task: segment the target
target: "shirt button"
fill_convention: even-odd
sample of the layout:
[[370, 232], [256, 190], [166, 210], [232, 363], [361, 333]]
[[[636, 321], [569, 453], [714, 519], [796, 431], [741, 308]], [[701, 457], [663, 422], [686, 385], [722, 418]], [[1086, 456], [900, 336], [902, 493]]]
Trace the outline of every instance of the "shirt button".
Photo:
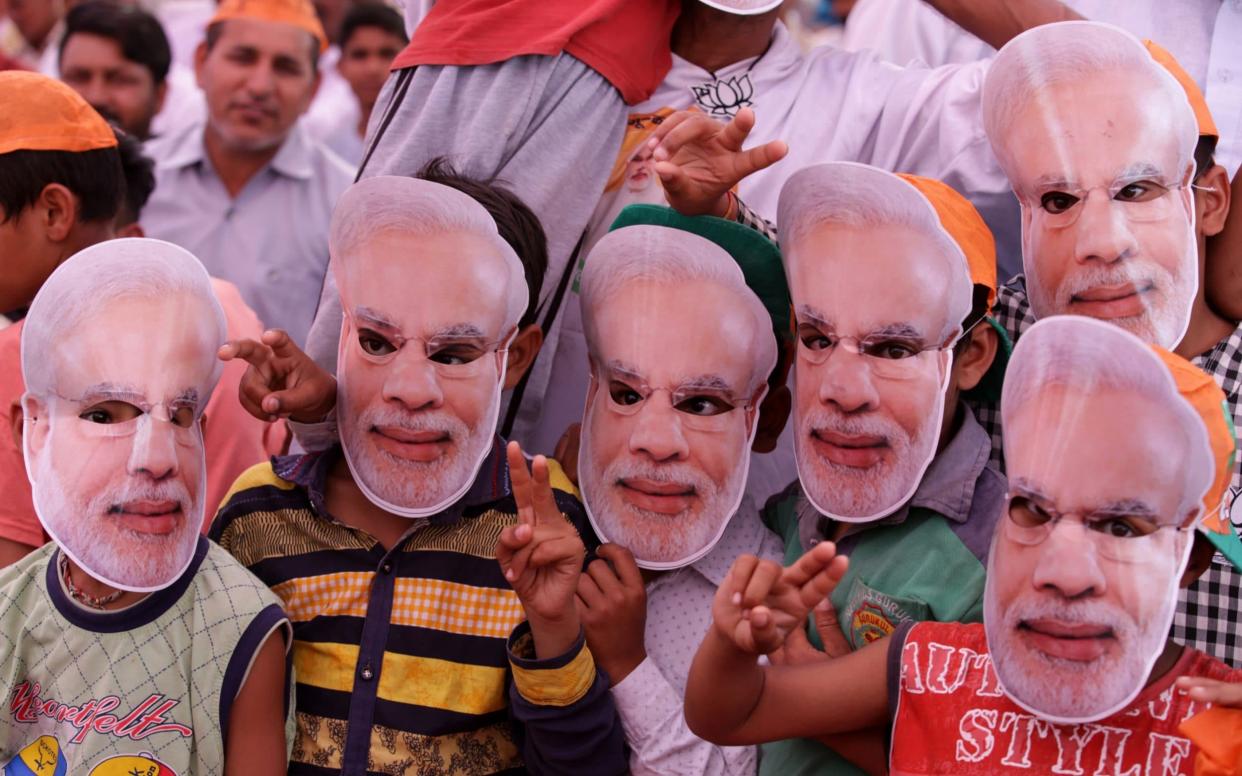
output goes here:
[[392, 573], [393, 566], [391, 562], [386, 562], [382, 565], [381, 569], [384, 574], [388, 574]]
[[366, 681], [370, 681], [373, 677], [373, 672], [369, 664], [362, 668], [360, 675], [362, 679]]
[[813, 547], [817, 546], [820, 542], [819, 538], [814, 538], [809, 541], [809, 547]]

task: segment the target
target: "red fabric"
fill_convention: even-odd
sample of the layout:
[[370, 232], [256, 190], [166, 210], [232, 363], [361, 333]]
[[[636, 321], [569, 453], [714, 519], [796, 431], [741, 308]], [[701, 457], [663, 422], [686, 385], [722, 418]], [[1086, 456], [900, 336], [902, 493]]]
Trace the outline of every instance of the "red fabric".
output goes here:
[[926, 774], [953, 774], [957, 776], [994, 776], [998, 774], [1108, 774], [1112, 776], [1193, 776], [1197, 749], [1177, 728], [1182, 722], [1205, 708], [1172, 684], [1181, 675], [1203, 676], [1230, 681], [1242, 681], [1242, 671], [1188, 648], [1171, 671], [1142, 692], [1128, 709], [1092, 724], [1061, 725], [1041, 720], [1017, 706], [1002, 693], [988, 655], [983, 625], [927, 622], [914, 625], [903, 648], [900, 697], [894, 721], [890, 772], [892, 776], [922, 776]]
[[393, 70], [427, 64], [463, 66], [492, 64], [523, 55], [554, 55], [564, 51], [584, 62], [615, 86], [629, 105], [637, 104], [649, 98], [671, 67], [670, 39], [672, 27], [681, 7], [679, 0], [443, 0], [437, 2], [418, 26], [408, 47], [393, 61]]
[[[238, 400], [238, 387], [246, 366], [245, 362], [236, 361], [225, 365], [219, 382], [206, 408], [207, 422], [205, 434], [208, 486], [204, 531], [208, 528], [218, 505], [235, 480], [249, 467], [283, 451], [287, 433], [285, 423], [269, 424], [255, 419], [242, 408]], [[35, 513], [21, 449], [10, 431], [12, 424], [11, 406], [25, 391], [20, 364], [20, 332], [22, 326], [20, 322], [0, 331], [0, 428], [0, 530], [0, 538], [36, 547], [48, 541]], [[213, 278], [213, 287], [224, 311], [229, 338], [258, 338], [263, 330], [257, 317], [244, 302], [235, 285]]]
[[29, 68], [19, 61], [0, 53], [0, 71], [9, 70], [28, 70]]

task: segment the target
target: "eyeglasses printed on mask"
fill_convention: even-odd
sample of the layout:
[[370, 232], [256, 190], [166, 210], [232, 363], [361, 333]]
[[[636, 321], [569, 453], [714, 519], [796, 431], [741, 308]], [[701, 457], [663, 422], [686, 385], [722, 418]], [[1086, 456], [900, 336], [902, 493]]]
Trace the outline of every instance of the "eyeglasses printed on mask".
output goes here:
[[920, 336], [909, 327], [899, 326], [892, 331], [875, 332], [861, 337], [850, 337], [838, 335], [825, 325], [805, 320], [797, 323], [798, 356], [813, 365], [822, 365], [840, 348], [854, 355], [859, 356], [876, 377], [893, 380], [906, 380], [925, 373], [930, 355], [943, 351], [952, 346], [951, 342], [936, 346], [926, 346]]
[[1111, 207], [1118, 208], [1128, 221], [1141, 223], [1164, 220], [1177, 212], [1176, 194], [1190, 183], [1179, 183], [1150, 176], [1122, 179], [1109, 184], [1086, 188], [1075, 187], [1068, 183], [1047, 184], [1037, 191], [1024, 197], [1024, 203], [1032, 208], [1042, 222], [1053, 228], [1069, 227], [1076, 223], [1085, 209], [1087, 201], [1096, 192], [1103, 192]]
[[666, 393], [668, 405], [674, 412], [674, 417], [685, 427], [701, 431], [714, 432], [727, 429], [736, 410], [748, 411], [754, 407], [753, 400], [742, 399], [721, 379], [713, 379], [696, 382], [692, 381], [675, 386], [653, 387], [637, 374], [624, 370], [613, 368], [605, 370], [602, 377], [592, 373], [591, 380], [608, 393], [604, 405], [615, 415], [632, 416], [651, 406], [657, 393]]
[[186, 446], [195, 444], [198, 439], [197, 427], [199, 398], [195, 390], [188, 391], [180, 397], [158, 403], [150, 403], [137, 393], [120, 389], [90, 391], [80, 397], [69, 397], [53, 394], [46, 398], [50, 412], [62, 419], [71, 421], [75, 430], [94, 438], [119, 438], [134, 436], [143, 424], [158, 421], [169, 425], [177, 442]]
[[410, 343], [421, 343], [423, 355], [439, 376], [450, 379], [463, 379], [476, 377], [483, 373], [489, 362], [486, 356], [493, 352], [500, 358], [507, 353], [507, 340], [490, 340], [483, 336], [472, 333], [455, 333], [439, 334], [430, 338], [406, 337], [391, 331], [383, 331], [360, 323], [357, 329], [356, 344], [363, 359], [373, 364], [387, 364]]

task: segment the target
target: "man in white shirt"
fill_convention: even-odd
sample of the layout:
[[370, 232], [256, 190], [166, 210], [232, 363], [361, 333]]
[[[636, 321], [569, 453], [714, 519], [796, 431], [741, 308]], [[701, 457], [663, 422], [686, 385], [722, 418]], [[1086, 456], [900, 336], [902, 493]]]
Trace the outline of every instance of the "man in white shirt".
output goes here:
[[308, 0], [224, 0], [196, 54], [196, 72], [208, 104], [208, 119], [154, 141], [147, 149], [157, 163], [157, 189], [143, 216], [148, 235], [173, 242], [197, 254], [212, 274], [235, 284], [266, 326], [284, 328], [297, 343], [303, 341], [315, 311], [328, 261], [327, 230], [336, 197], [349, 185], [353, 171], [340, 159], [311, 140], [299, 124], [318, 86], [317, 60], [326, 40]]

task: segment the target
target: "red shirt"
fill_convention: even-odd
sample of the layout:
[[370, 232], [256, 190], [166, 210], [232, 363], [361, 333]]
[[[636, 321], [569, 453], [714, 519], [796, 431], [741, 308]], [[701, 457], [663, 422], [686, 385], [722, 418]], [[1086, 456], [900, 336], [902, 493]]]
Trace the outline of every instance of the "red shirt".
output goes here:
[[994, 776], [998, 774], [1106, 776], [1192, 776], [1197, 749], [1178, 729], [1179, 724], [1206, 708], [1172, 685], [1179, 675], [1200, 676], [1235, 682], [1242, 681], [1242, 672], [1189, 647], [1166, 676], [1145, 688], [1127, 709], [1093, 723], [1070, 725], [1048, 722], [1020, 708], [1003, 693], [995, 675], [982, 624], [922, 622], [910, 629], [900, 656], [900, 682], [893, 722], [890, 776], [923, 776], [927, 774], [952, 774], [956, 776]]
[[[236, 479], [249, 467], [283, 451], [286, 429], [284, 422], [272, 424], [257, 420], [241, 407], [238, 397], [240, 380], [246, 369], [245, 361], [236, 360], [225, 365], [216, 388], [205, 409], [207, 421], [204, 437], [208, 481], [203, 531], [207, 530], [220, 501]], [[0, 538], [35, 547], [43, 545], [48, 539], [35, 512], [22, 452], [12, 434], [12, 404], [26, 392], [21, 370], [20, 337], [22, 323], [18, 322], [0, 331], [0, 495]], [[236, 286], [213, 277], [213, 288], [224, 312], [228, 338], [259, 338], [263, 330], [259, 320], [242, 299]]]
[[679, 0], [460, 0], [442, 0], [436, 3], [415, 30], [411, 42], [392, 64], [393, 70], [423, 65], [466, 66], [492, 64], [523, 55], [555, 55], [563, 51], [582, 61], [610, 82], [630, 105], [647, 100], [671, 68], [670, 35], [681, 5]]

